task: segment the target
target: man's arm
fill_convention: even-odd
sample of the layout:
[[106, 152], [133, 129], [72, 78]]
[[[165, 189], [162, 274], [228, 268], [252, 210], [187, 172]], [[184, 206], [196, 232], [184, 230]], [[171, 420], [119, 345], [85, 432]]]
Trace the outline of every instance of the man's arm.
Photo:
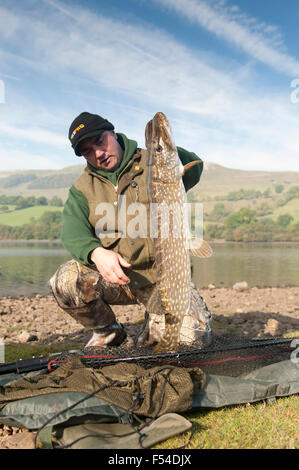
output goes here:
[[71, 254], [74, 259], [84, 265], [95, 265], [102, 276], [108, 282], [115, 283], [121, 285], [129, 284], [130, 280], [125, 274], [121, 268], [121, 266], [128, 268], [131, 266], [127, 261], [118, 254], [102, 247], [101, 242], [96, 236], [93, 228], [88, 219], [89, 215], [89, 206], [87, 201], [83, 194], [73, 186], [70, 190], [68, 199], [65, 204], [63, 212], [63, 221], [61, 239], [64, 246]]
[[183, 177], [183, 183], [185, 187], [186, 192], [198, 183], [200, 179], [203, 169], [203, 161], [193, 152], [189, 152], [181, 147], [177, 147], [179, 157], [183, 165], [185, 165], [190, 162], [197, 160], [202, 162], [201, 164], [196, 165], [186, 172]]
[[75, 260], [85, 265], [91, 265], [92, 263], [88, 255], [97, 247], [101, 246], [101, 242], [96, 236], [93, 228], [88, 219], [89, 215], [89, 206], [87, 201], [83, 194], [73, 186], [72, 186], [69, 192], [69, 195], [64, 207], [62, 215], [62, 223], [61, 240], [64, 246], [70, 253]]

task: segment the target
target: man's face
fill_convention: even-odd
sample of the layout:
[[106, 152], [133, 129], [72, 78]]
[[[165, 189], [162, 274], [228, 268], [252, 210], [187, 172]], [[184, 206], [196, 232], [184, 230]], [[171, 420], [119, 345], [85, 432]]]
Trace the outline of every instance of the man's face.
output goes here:
[[94, 167], [101, 170], [111, 172], [118, 168], [122, 160], [124, 151], [117, 140], [117, 137], [114, 131], [104, 131], [99, 137], [97, 136], [84, 139], [80, 144], [79, 149], [81, 153], [90, 164]]

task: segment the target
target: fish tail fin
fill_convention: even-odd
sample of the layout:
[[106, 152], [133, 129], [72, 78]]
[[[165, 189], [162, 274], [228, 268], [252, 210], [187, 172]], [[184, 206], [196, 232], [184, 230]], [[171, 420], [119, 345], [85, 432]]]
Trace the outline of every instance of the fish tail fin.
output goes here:
[[[165, 314], [165, 327], [162, 338], [160, 340], [153, 350], [153, 354], [172, 351], [176, 351], [178, 347], [179, 343], [179, 334], [181, 326], [181, 322], [180, 319], [170, 314]], [[149, 312], [149, 315], [162, 315], [165, 310], [158, 287], [156, 286], [153, 291], [147, 303], [146, 308], [147, 312]]]
[[165, 330], [162, 338], [160, 342], [155, 346], [153, 350], [153, 354], [165, 352], [174, 352], [179, 348], [179, 344], [181, 321], [176, 324], [167, 321], [167, 317], [170, 317], [170, 315], [166, 315], [165, 322]]

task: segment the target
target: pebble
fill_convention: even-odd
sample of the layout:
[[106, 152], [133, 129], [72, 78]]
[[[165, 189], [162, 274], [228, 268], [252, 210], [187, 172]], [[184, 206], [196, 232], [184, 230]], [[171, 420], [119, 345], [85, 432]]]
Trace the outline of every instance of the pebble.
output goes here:
[[[243, 281], [235, 283], [234, 288], [217, 287], [211, 282], [207, 288], [199, 288], [201, 294], [205, 299], [209, 308], [214, 314], [216, 320], [223, 311], [226, 316], [231, 316], [230, 325], [240, 332], [245, 322], [250, 335], [257, 324], [262, 333], [265, 327], [267, 332], [269, 327], [268, 318], [278, 319], [280, 323], [278, 334], [284, 334], [288, 329], [299, 331], [299, 313], [298, 309], [299, 287], [283, 288], [275, 288], [249, 287], [247, 282]], [[6, 312], [6, 314], [0, 314], [0, 339], [6, 343], [17, 342], [37, 341], [41, 344], [52, 344], [70, 340], [84, 344], [89, 340], [89, 332], [71, 317], [62, 311], [57, 305], [52, 295], [34, 295], [30, 297], [0, 297], [0, 312]], [[116, 305], [112, 307], [117, 317], [133, 338], [144, 319], [144, 311], [142, 307], [137, 305], [120, 306]], [[224, 327], [228, 327], [228, 321], [224, 319]], [[240, 290], [240, 283], [243, 290], [247, 286], [245, 291]]]
[[264, 328], [264, 333], [268, 333], [272, 335], [273, 336], [277, 335], [282, 331], [282, 327], [281, 323], [277, 320], [272, 318], [270, 318], [267, 322]]
[[243, 291], [248, 289], [249, 287], [248, 288], [248, 283], [245, 281], [241, 282], [238, 282], [233, 285], [233, 289], [240, 291]]
[[38, 340], [38, 336], [28, 332], [29, 331], [23, 330], [18, 336], [18, 341], [22, 342], [20, 343], [25, 343], [33, 341], [37, 341]]

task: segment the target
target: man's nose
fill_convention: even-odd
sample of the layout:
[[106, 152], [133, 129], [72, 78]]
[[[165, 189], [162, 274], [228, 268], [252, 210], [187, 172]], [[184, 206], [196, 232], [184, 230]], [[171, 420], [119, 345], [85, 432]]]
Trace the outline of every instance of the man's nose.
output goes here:
[[105, 154], [105, 150], [101, 149], [97, 147], [94, 149], [96, 158], [100, 158]]

